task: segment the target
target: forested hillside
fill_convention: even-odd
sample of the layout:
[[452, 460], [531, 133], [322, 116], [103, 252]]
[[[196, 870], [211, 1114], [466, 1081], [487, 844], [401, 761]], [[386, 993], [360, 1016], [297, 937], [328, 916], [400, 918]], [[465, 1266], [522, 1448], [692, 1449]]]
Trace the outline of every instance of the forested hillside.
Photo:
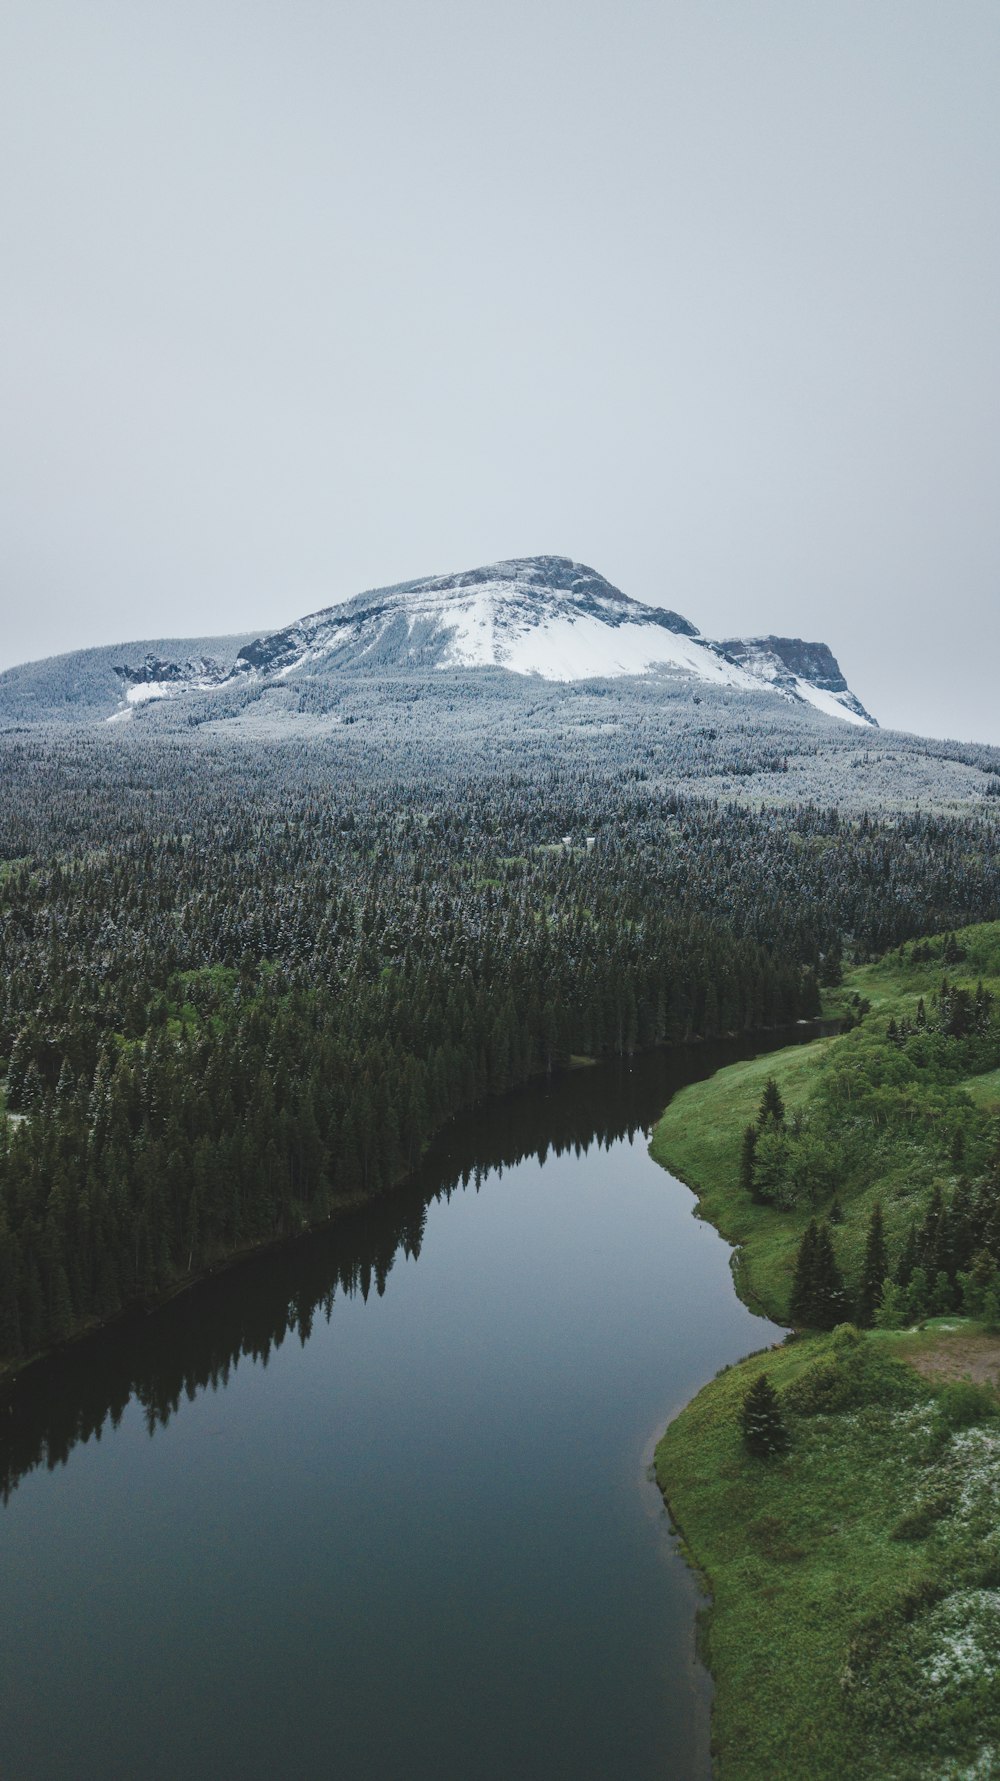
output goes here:
[[652, 791], [639, 773], [596, 767], [584, 777], [559, 766], [537, 777], [503, 756], [491, 769], [408, 761], [405, 746], [348, 777], [323, 747], [208, 748], [187, 741], [31, 740], [6, 741], [0, 795], [0, 1043], [9, 1118], [0, 1123], [0, 1352], [15, 1363], [137, 1299], [150, 1299], [221, 1256], [272, 1240], [391, 1186], [415, 1165], [430, 1135], [459, 1110], [569, 1059], [770, 1028], [817, 1013], [822, 980], [836, 981], [845, 944], [863, 957], [922, 930], [1000, 912], [1000, 880], [991, 815], [849, 820], [811, 807], [752, 812]]

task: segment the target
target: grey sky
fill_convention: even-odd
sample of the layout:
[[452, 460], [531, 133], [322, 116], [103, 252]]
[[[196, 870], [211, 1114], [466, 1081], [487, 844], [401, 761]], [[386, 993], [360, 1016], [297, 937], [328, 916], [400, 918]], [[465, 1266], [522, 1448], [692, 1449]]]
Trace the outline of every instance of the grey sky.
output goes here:
[[0, 21], [2, 665], [100, 641], [273, 626], [373, 584], [544, 550], [585, 559], [634, 596], [676, 607], [711, 636], [772, 630], [828, 640], [861, 698], [888, 724], [1000, 742], [1000, 105], [1000, 9], [995, 0], [612, 2], [608, 0], [353, 0], [4, 0]]

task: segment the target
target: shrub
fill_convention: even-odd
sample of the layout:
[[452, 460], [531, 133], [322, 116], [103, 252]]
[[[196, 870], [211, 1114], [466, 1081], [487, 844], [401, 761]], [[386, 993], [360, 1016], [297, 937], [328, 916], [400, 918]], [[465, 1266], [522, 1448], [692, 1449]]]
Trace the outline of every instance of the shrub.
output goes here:
[[951, 1433], [995, 1418], [998, 1413], [997, 1399], [991, 1388], [965, 1379], [947, 1382], [939, 1389], [936, 1399], [937, 1414], [943, 1427]]

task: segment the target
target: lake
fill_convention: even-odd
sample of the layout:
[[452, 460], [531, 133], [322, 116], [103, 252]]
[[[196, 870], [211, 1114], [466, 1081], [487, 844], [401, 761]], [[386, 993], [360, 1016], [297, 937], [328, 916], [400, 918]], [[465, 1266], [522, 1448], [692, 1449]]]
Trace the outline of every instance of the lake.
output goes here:
[[27, 1371], [0, 1408], [0, 1460], [9, 1496], [0, 1516], [3, 1613], [1, 1773], [13, 1781], [129, 1777], [336, 1777], [338, 1781], [609, 1781], [649, 1775], [684, 1781], [707, 1778], [710, 1683], [694, 1655], [695, 1582], [679, 1556], [649, 1470], [653, 1442], [667, 1421], [720, 1366], [782, 1335], [735, 1298], [726, 1243], [694, 1215], [694, 1197], [648, 1158], [647, 1131], [677, 1086], [751, 1050], [730, 1045], [579, 1070], [526, 1088], [449, 1127], [409, 1186], [375, 1206], [221, 1274], [148, 1316], [133, 1317]]

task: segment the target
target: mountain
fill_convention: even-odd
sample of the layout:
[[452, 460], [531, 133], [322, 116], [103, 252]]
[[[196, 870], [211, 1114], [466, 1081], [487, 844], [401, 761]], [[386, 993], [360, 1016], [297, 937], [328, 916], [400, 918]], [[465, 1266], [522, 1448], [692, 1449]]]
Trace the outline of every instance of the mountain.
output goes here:
[[148, 651], [142, 660], [121, 663], [122, 716], [152, 700], [260, 681], [315, 679], [350, 671], [411, 672], [429, 670], [495, 668], [552, 681], [571, 682], [632, 676], [664, 675], [748, 693], [765, 691], [861, 726], [876, 723], [851, 691], [827, 645], [773, 637], [711, 642], [680, 614], [633, 600], [591, 568], [562, 557], [541, 556], [502, 562], [456, 574], [429, 577], [371, 591], [309, 615], [280, 630], [247, 643], [229, 664], [192, 650], [183, 661]]
[[63, 796], [73, 800], [73, 749], [101, 762], [111, 781], [142, 785], [182, 743], [196, 752], [217, 751], [221, 769], [244, 746], [268, 773], [301, 756], [317, 775], [398, 776], [443, 790], [457, 771], [511, 774], [518, 784], [547, 785], [553, 771], [608, 773], [643, 798], [693, 795], [751, 804], [799, 804], [850, 811], [943, 812], [996, 809], [1000, 791], [1000, 750], [969, 743], [934, 741], [880, 729], [852, 692], [826, 644], [770, 635], [711, 641], [681, 615], [630, 599], [592, 569], [559, 557], [534, 557], [375, 590], [263, 634], [132, 643], [86, 650], [0, 672], [0, 740], [31, 752], [41, 731], [53, 730]]
[[166, 681], [182, 662], [189, 671], [187, 678], [174, 678], [171, 691], [186, 690], [197, 662], [210, 663], [213, 675], [221, 680], [233, 669], [239, 650], [254, 639], [252, 632], [234, 635], [182, 640], [160, 639], [95, 647], [13, 667], [0, 673], [0, 727], [53, 723], [93, 722], [95, 718], [110, 718], [123, 711], [123, 697], [134, 675], [142, 674], [142, 668], [122, 670], [125, 659], [157, 664]]

